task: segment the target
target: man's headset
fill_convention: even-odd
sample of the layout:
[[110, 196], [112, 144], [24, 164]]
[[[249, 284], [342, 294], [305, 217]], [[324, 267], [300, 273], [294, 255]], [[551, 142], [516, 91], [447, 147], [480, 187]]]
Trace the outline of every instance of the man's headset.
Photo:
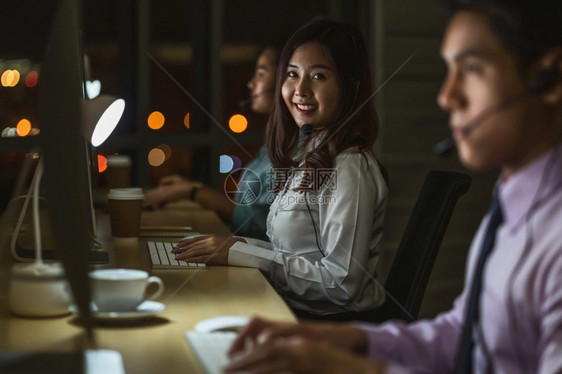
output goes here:
[[[467, 131], [471, 132], [479, 126], [483, 122], [490, 117], [499, 113], [509, 108], [530, 96], [543, 94], [552, 89], [558, 78], [558, 72], [553, 68], [543, 68], [537, 72], [537, 73], [530, 83], [528, 88], [525, 92], [506, 101], [499, 105], [490, 107], [482, 112], [473, 119], [465, 124], [462, 128]], [[435, 144], [434, 149], [434, 153], [439, 156], [448, 156], [455, 147], [455, 141], [450, 137]]]

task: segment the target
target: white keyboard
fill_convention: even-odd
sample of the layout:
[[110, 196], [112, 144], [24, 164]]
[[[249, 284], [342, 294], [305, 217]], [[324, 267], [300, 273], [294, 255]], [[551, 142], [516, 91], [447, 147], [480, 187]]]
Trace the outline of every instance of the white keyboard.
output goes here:
[[179, 261], [175, 260], [175, 254], [172, 253], [175, 243], [167, 242], [158, 242], [148, 241], [147, 246], [149, 251], [151, 263], [153, 269], [194, 269], [198, 270], [207, 268], [206, 264], [202, 263], [190, 263], [183, 261]]
[[180, 238], [188, 235], [199, 234], [193, 231], [191, 227], [141, 227], [140, 229], [139, 236], [146, 238]]
[[237, 333], [233, 332], [206, 332], [186, 331], [186, 337], [195, 354], [204, 368], [207, 374], [219, 374], [223, 372], [223, 368], [228, 362], [227, 351], [236, 337]]

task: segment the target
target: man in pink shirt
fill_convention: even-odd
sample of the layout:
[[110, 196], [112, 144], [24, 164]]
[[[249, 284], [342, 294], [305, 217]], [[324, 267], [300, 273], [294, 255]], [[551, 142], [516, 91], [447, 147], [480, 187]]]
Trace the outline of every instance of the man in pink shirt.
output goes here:
[[[231, 362], [227, 368], [227, 372], [370, 373], [562, 373], [562, 145], [562, 0], [458, 0], [450, 1], [452, 14], [444, 35], [440, 53], [449, 69], [438, 96], [439, 106], [450, 114], [450, 126], [460, 159], [466, 167], [477, 170], [500, 166], [502, 172], [493, 192], [496, 209], [485, 216], [473, 240], [467, 263], [465, 286], [451, 309], [432, 320], [423, 320], [408, 324], [400, 321], [392, 321], [378, 325], [343, 325], [311, 323], [283, 324], [254, 319], [239, 336], [230, 350]], [[485, 245], [488, 241], [490, 253], [480, 261]], [[497, 223], [487, 234], [491, 221]]]

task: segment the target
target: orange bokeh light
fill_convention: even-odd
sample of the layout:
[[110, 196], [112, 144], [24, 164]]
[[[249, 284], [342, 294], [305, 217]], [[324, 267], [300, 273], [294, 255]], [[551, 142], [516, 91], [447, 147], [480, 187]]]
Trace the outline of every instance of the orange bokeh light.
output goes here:
[[98, 171], [99, 173], [103, 173], [107, 168], [107, 159], [105, 156], [101, 155], [97, 155]]
[[234, 114], [229, 120], [229, 126], [231, 130], [232, 131], [236, 133], [240, 133], [246, 130], [247, 128], [248, 122], [245, 116], [244, 116], [240, 114]]
[[12, 79], [12, 74], [13, 74], [11, 70], [5, 70], [2, 74], [0, 79], [2, 87], [9, 87]]
[[31, 129], [31, 122], [25, 118], [20, 120], [16, 126], [17, 132], [20, 137], [24, 137], [28, 135], [30, 133]]
[[5, 70], [1, 77], [1, 82], [2, 86], [7, 87], [14, 87], [18, 84], [20, 79], [20, 75], [19, 71], [14, 69], [14, 70]]
[[190, 113], [187, 113], [184, 118], [184, 121], [183, 122], [185, 127], [189, 129], [190, 127]]
[[154, 148], [149, 152], [148, 157], [148, 161], [151, 166], [156, 167], [160, 166], [165, 162], [166, 158], [165, 154], [163, 150], [159, 148]]
[[149, 116], [147, 121], [149, 128], [154, 129], [152, 130], [157, 130], [163, 127], [165, 121], [165, 117], [162, 113], [158, 111], [153, 111]]

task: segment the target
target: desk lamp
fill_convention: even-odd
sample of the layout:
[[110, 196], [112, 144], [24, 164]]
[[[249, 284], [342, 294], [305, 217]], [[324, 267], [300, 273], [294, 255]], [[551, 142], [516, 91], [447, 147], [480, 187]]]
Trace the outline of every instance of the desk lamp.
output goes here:
[[[34, 317], [47, 317], [69, 314], [70, 294], [64, 276], [63, 268], [60, 263], [45, 263], [42, 258], [41, 235], [39, 215], [39, 194], [41, 178], [43, 173], [43, 162], [40, 158], [27, 194], [12, 237], [11, 246], [12, 254], [17, 258], [15, 248], [17, 239], [29, 201], [32, 197], [32, 210], [35, 251], [35, 259], [33, 263], [23, 264], [16, 264], [13, 269], [10, 287], [10, 308], [16, 314]], [[85, 138], [95, 147], [99, 146], [106, 140], [116, 127], [124, 111], [125, 103], [123, 99], [118, 99], [109, 95], [100, 95], [94, 99], [83, 101], [82, 109], [83, 117], [82, 128]], [[84, 165], [89, 169], [90, 165]]]

